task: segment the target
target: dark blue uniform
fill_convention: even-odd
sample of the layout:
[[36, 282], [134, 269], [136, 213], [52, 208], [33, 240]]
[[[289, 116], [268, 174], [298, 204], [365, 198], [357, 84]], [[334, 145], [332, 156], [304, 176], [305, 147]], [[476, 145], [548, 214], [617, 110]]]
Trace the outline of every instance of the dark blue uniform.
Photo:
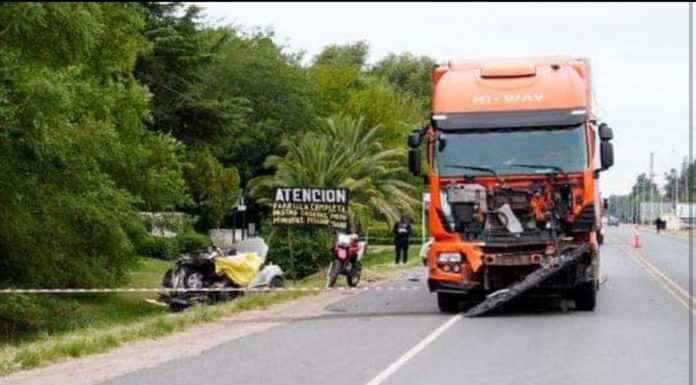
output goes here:
[[410, 223], [406, 219], [402, 217], [399, 221], [395, 223], [393, 228], [393, 232], [395, 239], [395, 248], [396, 254], [395, 263], [399, 263], [401, 261], [406, 264], [408, 256], [409, 241], [412, 229]]

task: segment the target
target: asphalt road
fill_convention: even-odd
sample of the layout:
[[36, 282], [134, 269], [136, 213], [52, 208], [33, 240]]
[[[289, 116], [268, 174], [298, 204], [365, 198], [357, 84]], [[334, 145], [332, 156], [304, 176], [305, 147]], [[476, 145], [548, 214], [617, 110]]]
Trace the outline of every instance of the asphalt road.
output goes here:
[[598, 308], [593, 312], [565, 311], [556, 303], [523, 303], [498, 315], [473, 319], [439, 313], [434, 296], [426, 291], [373, 291], [350, 297], [331, 306], [334, 315], [288, 323], [260, 333], [225, 343], [200, 355], [168, 362], [156, 367], [131, 373], [106, 383], [111, 385], [144, 384], [190, 385], [199, 384], [381, 384], [527, 384], [542, 385], [583, 384], [680, 385], [689, 383], [689, 319], [684, 292], [688, 290], [688, 241], [642, 231], [642, 249], [638, 255], [631, 252], [631, 227], [609, 228], [602, 251], [604, 281], [599, 292]]

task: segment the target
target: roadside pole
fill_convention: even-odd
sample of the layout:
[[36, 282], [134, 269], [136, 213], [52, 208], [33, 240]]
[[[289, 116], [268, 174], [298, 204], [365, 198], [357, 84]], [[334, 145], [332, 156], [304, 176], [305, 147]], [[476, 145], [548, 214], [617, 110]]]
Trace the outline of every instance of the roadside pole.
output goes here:
[[649, 186], [650, 192], [649, 196], [650, 202], [650, 221], [654, 221], [654, 213], [653, 192], [653, 172], [654, 154], [652, 151], [650, 154]]
[[293, 285], [296, 285], [296, 280], [297, 274], [295, 269], [295, 265], [293, 249], [292, 238], [291, 231], [292, 231], [290, 227], [287, 227], [287, 232], [288, 250], [292, 272], [292, 275]]

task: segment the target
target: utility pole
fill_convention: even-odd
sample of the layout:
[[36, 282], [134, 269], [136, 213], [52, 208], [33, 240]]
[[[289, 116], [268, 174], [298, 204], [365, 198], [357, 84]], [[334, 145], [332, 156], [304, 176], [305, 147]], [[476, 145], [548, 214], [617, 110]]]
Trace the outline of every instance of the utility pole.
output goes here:
[[687, 180], [689, 179], [687, 173], [688, 170], [687, 165], [687, 160], [686, 155], [683, 160], [682, 167], [682, 174], [684, 177], [684, 187], [683, 189], [684, 193], [684, 197], [683, 202], [687, 202], [689, 198], [688, 195], [688, 189]]
[[676, 170], [677, 169], [674, 169], [675, 173], [674, 174], [675, 182], [674, 201], [674, 209], [676, 213], [676, 208], [678, 203], [679, 189], [679, 175]]
[[652, 222], [654, 214], [653, 193], [653, 169], [654, 153], [652, 152], [651, 151], [650, 155], [649, 186], [650, 192], [649, 196], [650, 202], [650, 219]]
[[645, 187], [645, 178], [642, 182], [639, 187], [639, 198], [637, 203], [638, 205], [638, 220], [640, 224], [643, 224], [644, 218], [643, 212], [642, 208], [643, 208], [642, 204], [644, 199], [646, 185]]

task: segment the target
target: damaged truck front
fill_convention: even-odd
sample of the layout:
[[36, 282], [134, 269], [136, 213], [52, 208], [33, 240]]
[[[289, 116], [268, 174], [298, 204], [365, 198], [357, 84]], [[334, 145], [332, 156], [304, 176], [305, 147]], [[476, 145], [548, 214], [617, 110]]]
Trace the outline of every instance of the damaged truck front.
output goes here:
[[[420, 145], [424, 143], [428, 168], [424, 176], [430, 195], [426, 221], [429, 237], [427, 259], [429, 289], [437, 293], [439, 308], [445, 312], [458, 311], [465, 302], [491, 302], [478, 306], [479, 312], [487, 311], [523, 292], [558, 295], [574, 300], [577, 310], [594, 310], [598, 286], [599, 252], [597, 237], [600, 225], [599, 174], [613, 165], [612, 129], [593, 116], [589, 64], [588, 60], [563, 57], [544, 57], [527, 59], [455, 60], [433, 69], [433, 109], [430, 123], [409, 136], [409, 168], [414, 175], [421, 175]], [[495, 302], [494, 295], [507, 292]]]

